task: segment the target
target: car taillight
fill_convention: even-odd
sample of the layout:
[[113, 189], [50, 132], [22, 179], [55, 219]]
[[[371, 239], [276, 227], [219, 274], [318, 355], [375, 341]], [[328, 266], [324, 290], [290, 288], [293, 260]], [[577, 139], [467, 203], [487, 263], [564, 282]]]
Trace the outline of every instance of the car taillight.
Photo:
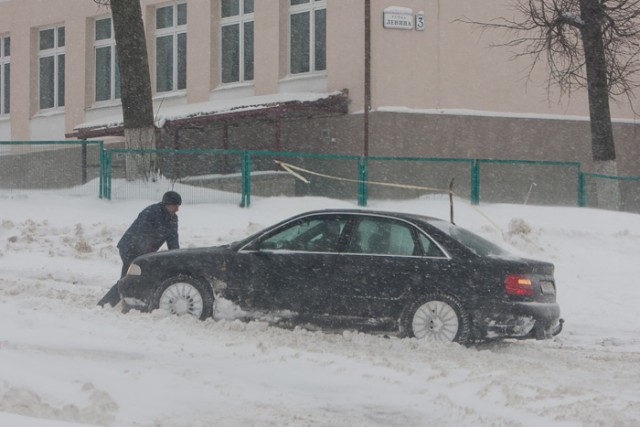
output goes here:
[[511, 274], [506, 277], [505, 282], [505, 290], [508, 295], [531, 296], [533, 293], [532, 283], [531, 280], [524, 276], [515, 274]]

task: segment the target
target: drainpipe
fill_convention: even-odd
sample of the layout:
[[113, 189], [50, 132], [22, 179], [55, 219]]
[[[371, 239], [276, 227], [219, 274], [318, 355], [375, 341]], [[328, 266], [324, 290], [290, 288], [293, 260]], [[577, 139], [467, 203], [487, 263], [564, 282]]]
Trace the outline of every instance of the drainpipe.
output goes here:
[[371, 31], [370, 0], [364, 0], [364, 110], [363, 119], [364, 125], [363, 140], [363, 151], [361, 160], [359, 164], [358, 204], [365, 207], [367, 203], [367, 197], [368, 164], [367, 159], [369, 155], [369, 111], [371, 107]]
[[279, 110], [275, 112], [275, 151], [279, 153], [282, 149], [281, 144], [282, 124], [281, 119], [281, 114]]
[[[222, 142], [223, 150], [228, 150], [229, 148], [229, 140], [228, 129], [229, 127], [228, 122], [225, 121], [223, 124], [223, 131]], [[225, 176], [227, 174], [229, 169], [228, 162], [228, 156], [226, 153], [223, 155], [223, 159], [222, 172]]]

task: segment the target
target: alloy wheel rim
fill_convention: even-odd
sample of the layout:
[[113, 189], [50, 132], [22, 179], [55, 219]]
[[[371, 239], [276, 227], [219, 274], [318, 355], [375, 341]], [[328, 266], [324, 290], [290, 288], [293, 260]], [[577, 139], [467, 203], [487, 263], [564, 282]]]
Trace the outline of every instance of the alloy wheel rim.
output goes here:
[[436, 341], [453, 341], [457, 334], [459, 327], [458, 317], [454, 309], [448, 303], [441, 301], [429, 301], [418, 308], [415, 313], [412, 320], [412, 328], [414, 336], [419, 339], [430, 339]]
[[171, 285], [164, 291], [160, 299], [159, 308], [168, 311], [172, 314], [181, 315], [187, 314], [197, 317], [201, 316], [204, 307], [202, 297], [199, 291], [191, 284], [183, 282], [179, 282]]

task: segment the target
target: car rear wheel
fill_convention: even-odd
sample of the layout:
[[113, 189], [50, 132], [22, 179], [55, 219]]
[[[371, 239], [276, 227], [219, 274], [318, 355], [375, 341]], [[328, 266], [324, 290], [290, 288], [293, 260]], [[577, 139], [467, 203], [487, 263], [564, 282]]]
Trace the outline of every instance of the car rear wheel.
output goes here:
[[402, 329], [407, 336], [436, 341], [466, 343], [470, 340], [470, 320], [467, 312], [455, 298], [445, 294], [435, 293], [424, 296], [410, 305], [405, 312], [402, 321]]
[[181, 315], [191, 315], [202, 320], [212, 316], [214, 298], [210, 287], [201, 281], [188, 276], [181, 275], [165, 280], [159, 287], [154, 296], [154, 308], [165, 310], [172, 314]]

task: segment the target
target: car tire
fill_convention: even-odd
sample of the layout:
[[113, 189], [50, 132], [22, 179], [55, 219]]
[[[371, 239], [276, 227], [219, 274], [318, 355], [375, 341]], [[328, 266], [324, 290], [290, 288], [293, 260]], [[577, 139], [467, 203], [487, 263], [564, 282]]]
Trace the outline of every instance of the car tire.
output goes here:
[[172, 314], [181, 315], [191, 315], [202, 320], [212, 316], [214, 298], [213, 293], [209, 285], [202, 281], [186, 275], [179, 275], [163, 281], [154, 294], [152, 309], [164, 309]]
[[471, 322], [467, 312], [456, 298], [444, 293], [433, 293], [422, 297], [408, 305], [401, 319], [401, 332], [406, 336], [421, 339], [427, 339], [435, 341], [466, 343], [470, 341]]

